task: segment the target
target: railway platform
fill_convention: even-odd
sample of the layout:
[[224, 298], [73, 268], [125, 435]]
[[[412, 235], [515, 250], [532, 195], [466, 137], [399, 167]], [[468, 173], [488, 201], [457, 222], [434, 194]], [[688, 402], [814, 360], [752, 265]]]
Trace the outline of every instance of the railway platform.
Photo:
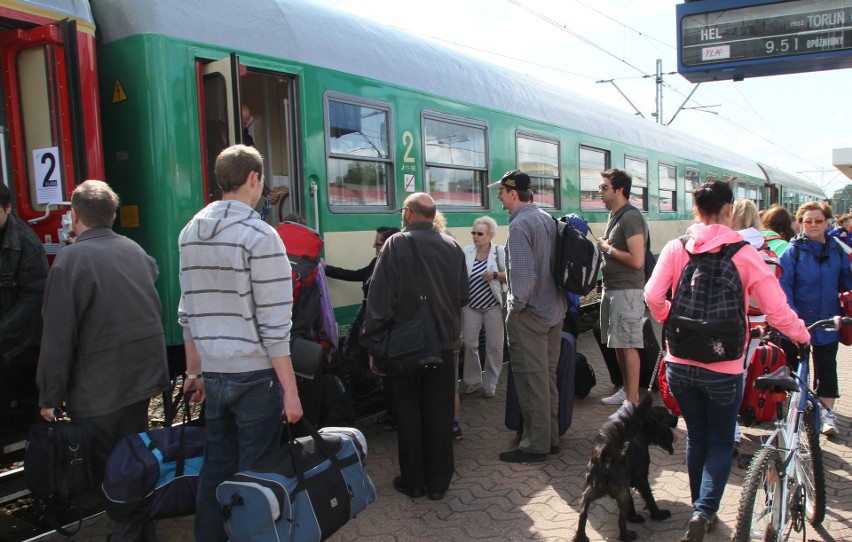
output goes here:
[[[443, 501], [407, 498], [392, 488], [392, 478], [397, 474], [396, 433], [387, 433], [366, 420], [359, 425], [369, 442], [368, 470], [377, 488], [378, 500], [329, 539], [338, 542], [354, 540], [389, 541], [428, 540], [452, 541], [483, 540], [571, 540], [576, 529], [584, 473], [597, 429], [615, 408], [599, 404], [599, 398], [612, 393], [605, 367], [591, 332], [580, 336], [577, 349], [586, 355], [596, 372], [598, 383], [589, 396], [575, 403], [573, 424], [561, 440], [560, 453], [537, 465], [503, 464], [497, 458], [498, 453], [513, 448], [514, 432], [503, 427], [505, 372], [496, 397], [490, 400], [478, 395], [462, 396], [462, 422], [465, 439], [455, 443], [456, 473]], [[806, 540], [824, 542], [852, 541], [852, 398], [852, 348], [841, 346], [838, 361], [841, 388], [847, 396], [837, 402], [838, 437], [821, 437], [825, 456], [828, 504], [825, 522], [818, 530], [808, 526]], [[691, 514], [685, 459], [685, 440], [676, 443], [674, 456], [652, 447], [651, 485], [659, 506], [672, 512], [670, 520], [632, 525], [640, 540], [679, 541]], [[718, 525], [705, 541], [729, 541], [736, 521], [738, 501], [746, 471], [735, 463], [720, 511]], [[592, 541], [617, 540], [616, 503], [602, 498], [591, 507], [587, 533]], [[156, 528], [159, 542], [182, 542], [193, 539], [193, 517], [159, 521]], [[108, 518], [101, 516], [86, 522], [76, 541], [104, 541], [110, 531]], [[767, 428], [744, 428], [741, 452], [748, 455], [757, 449], [761, 435], [768, 434]], [[41, 539], [58, 542], [64, 539], [55, 534]], [[634, 495], [639, 510], [644, 506], [640, 496]], [[682, 419], [677, 429], [684, 437], [685, 427]], [[790, 540], [803, 540], [800, 532]]]

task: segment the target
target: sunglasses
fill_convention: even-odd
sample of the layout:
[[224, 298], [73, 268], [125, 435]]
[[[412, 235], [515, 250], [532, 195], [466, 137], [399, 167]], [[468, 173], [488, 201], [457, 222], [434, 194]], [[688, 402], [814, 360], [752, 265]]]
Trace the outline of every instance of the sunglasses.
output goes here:
[[480, 236], [482, 236], [487, 235], [483, 232], [471, 231], [471, 235], [479, 237]]
[[810, 225], [810, 224], [819, 225], [823, 224], [825, 221], [825, 219], [817, 219], [809, 218], [802, 220], [803, 224]]
[[610, 187], [611, 189], [610, 185], [604, 184], [600, 184], [598, 188], [599, 188], [600, 191], [607, 191]]

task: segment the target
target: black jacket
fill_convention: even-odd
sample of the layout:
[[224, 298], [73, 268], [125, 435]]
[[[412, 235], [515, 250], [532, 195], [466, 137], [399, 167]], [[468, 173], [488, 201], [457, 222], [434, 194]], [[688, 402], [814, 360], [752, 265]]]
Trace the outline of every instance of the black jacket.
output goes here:
[[21, 352], [28, 348], [39, 344], [41, 333], [41, 309], [44, 287], [48, 271], [48, 265], [43, 245], [35, 232], [16, 216], [10, 214], [7, 219], [0, 251], [0, 360], [10, 361]]
[[353, 270], [345, 269], [330, 265], [324, 267], [325, 274], [329, 278], [348, 281], [362, 281], [362, 288], [365, 300], [367, 299], [372, 275], [376, 264], [377, 258], [373, 258], [369, 264], [361, 269]]
[[[421, 276], [420, 287], [427, 296], [436, 319], [436, 327], [442, 342], [441, 349], [452, 349], [461, 332], [461, 309], [468, 304], [469, 291], [468, 274], [463, 251], [451, 237], [431, 231], [431, 222], [419, 222], [408, 225], [402, 232], [391, 236], [386, 242], [377, 260], [367, 300], [365, 324], [362, 329], [361, 344], [368, 348], [383, 337], [391, 321], [406, 321], [412, 318], [416, 310], [417, 285], [412, 281]], [[415, 241], [422, 260], [418, 263], [412, 251], [412, 245], [406, 234], [410, 234]]]

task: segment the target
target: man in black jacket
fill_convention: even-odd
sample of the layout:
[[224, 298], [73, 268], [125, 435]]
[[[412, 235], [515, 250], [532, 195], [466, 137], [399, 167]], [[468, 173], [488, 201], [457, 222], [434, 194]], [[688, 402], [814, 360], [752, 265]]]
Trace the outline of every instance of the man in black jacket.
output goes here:
[[[413, 374], [387, 376], [386, 380], [395, 396], [398, 429], [398, 449], [401, 475], [393, 480], [394, 489], [411, 497], [420, 497], [427, 493], [430, 500], [441, 500], [448, 487], [454, 470], [452, 430], [455, 384], [453, 347], [461, 332], [461, 310], [468, 302], [469, 288], [464, 253], [450, 236], [432, 231], [432, 223], [437, 209], [433, 199], [426, 193], [414, 193], [407, 197], [401, 210], [404, 229], [387, 240], [377, 260], [367, 300], [365, 320], [362, 333], [362, 344], [368, 348], [382, 338], [393, 321], [405, 322], [413, 317], [417, 307], [416, 293], [419, 289], [429, 300], [431, 314], [441, 342], [442, 363]], [[416, 244], [421, 260], [417, 259], [412, 249], [412, 239]]]
[[[47, 259], [40, 239], [24, 222], [11, 212], [11, 193], [5, 185], [0, 184], [0, 428], [5, 429], [10, 417], [10, 405], [13, 397], [19, 397], [21, 390], [18, 386], [19, 374], [29, 366], [34, 370], [41, 331], [41, 308], [44, 286], [48, 271]], [[35, 391], [32, 373], [27, 380], [28, 384], [26, 391]]]

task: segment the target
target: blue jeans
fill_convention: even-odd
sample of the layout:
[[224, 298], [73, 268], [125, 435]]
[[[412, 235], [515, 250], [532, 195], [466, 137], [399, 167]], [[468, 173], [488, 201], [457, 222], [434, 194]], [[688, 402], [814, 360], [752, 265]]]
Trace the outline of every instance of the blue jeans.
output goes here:
[[718, 511], [724, 490], [731, 470], [734, 441], [734, 429], [743, 395], [743, 374], [723, 374], [701, 367], [667, 362], [666, 376], [670, 390], [676, 398], [687, 426], [687, 446], [686, 455], [691, 494], [695, 514], [700, 514], [710, 521]]
[[197, 542], [223, 542], [227, 541], [221, 511], [215, 493], [217, 486], [231, 476], [255, 463], [268, 451], [279, 446], [282, 429], [283, 390], [273, 369], [240, 373], [203, 373], [206, 398], [206, 412], [207, 444], [196, 497], [195, 538]]

